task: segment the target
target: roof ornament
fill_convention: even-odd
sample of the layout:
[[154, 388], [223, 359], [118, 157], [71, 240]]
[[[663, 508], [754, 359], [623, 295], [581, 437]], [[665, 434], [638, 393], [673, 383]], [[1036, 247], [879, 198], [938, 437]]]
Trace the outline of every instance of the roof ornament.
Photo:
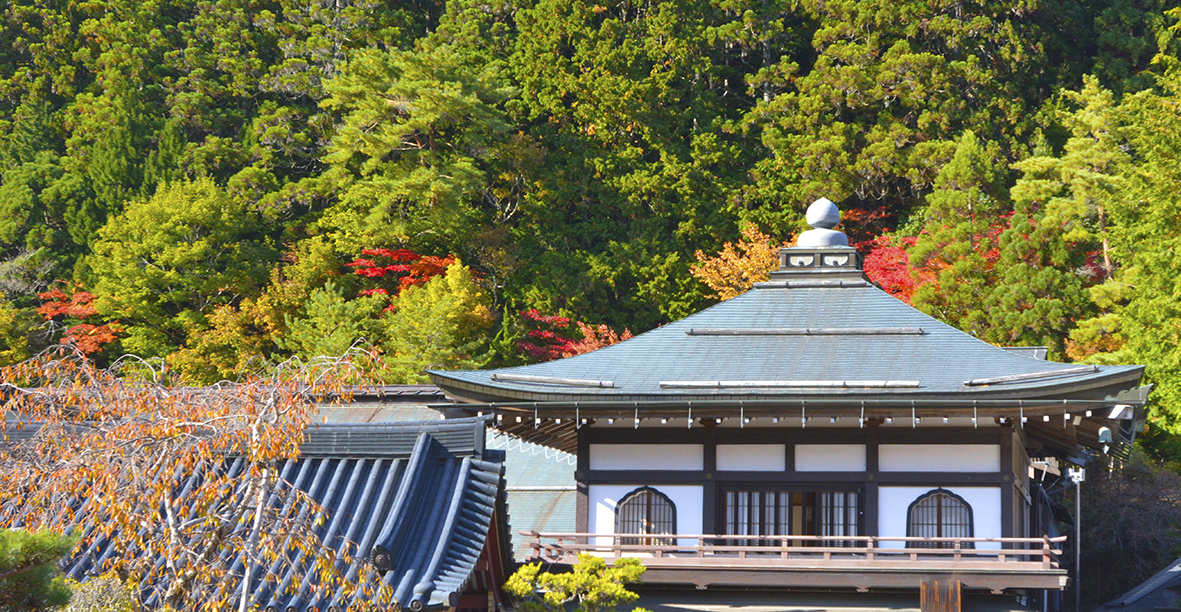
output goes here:
[[823, 197], [811, 203], [806, 213], [806, 220], [813, 229], [804, 232], [798, 237], [797, 246], [802, 247], [848, 247], [849, 243], [846, 235], [842, 232], [834, 229], [841, 220], [841, 214], [835, 203]]

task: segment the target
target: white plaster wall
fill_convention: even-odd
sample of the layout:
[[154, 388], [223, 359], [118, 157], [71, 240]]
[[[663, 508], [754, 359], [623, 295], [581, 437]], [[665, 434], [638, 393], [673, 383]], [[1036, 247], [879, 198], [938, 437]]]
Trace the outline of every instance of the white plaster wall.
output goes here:
[[1000, 472], [1000, 445], [978, 444], [881, 444], [879, 448], [879, 467], [880, 471], [899, 472]]
[[866, 471], [866, 446], [857, 444], [836, 444], [832, 445], [799, 444], [795, 445], [795, 470], [801, 472], [824, 471]]
[[704, 454], [703, 445], [683, 444], [590, 444], [589, 448], [590, 456], [590, 469], [595, 470], [702, 470], [704, 465]]
[[[1001, 490], [997, 487], [945, 487], [945, 489], [959, 496], [971, 506], [973, 518], [973, 536], [979, 538], [1001, 538]], [[881, 486], [879, 490], [879, 536], [906, 537], [907, 512], [911, 504], [920, 496], [938, 487], [935, 486], [910, 487], [891, 487]], [[980, 549], [996, 549], [1000, 547], [999, 543], [979, 543], [975, 546]], [[899, 548], [904, 547], [902, 542], [884, 542], [880, 545], [885, 548]]]
[[[676, 530], [678, 534], [697, 535], [702, 534], [703, 490], [701, 486], [691, 485], [664, 485], [654, 486], [648, 485], [664, 494], [673, 502], [676, 512]], [[615, 530], [615, 508], [618, 501], [632, 491], [642, 486], [640, 483], [628, 485], [589, 485], [588, 490], [588, 499], [589, 503], [588, 524], [591, 533], [600, 534], [613, 534]], [[678, 538], [678, 544], [682, 546], [696, 546], [697, 540], [693, 538]], [[598, 545], [611, 545], [611, 538], [595, 538]]]
[[717, 444], [716, 449], [716, 466], [718, 471], [784, 471], [786, 467], [786, 446], [782, 444], [759, 445], [753, 444], [748, 445], [738, 444]]

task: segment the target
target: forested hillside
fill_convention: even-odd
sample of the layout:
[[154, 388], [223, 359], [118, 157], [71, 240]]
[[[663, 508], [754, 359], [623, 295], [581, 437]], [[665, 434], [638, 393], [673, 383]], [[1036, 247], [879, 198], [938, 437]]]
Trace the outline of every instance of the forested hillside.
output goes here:
[[706, 0], [668, 2], [279, 0], [13, 0], [5, 4], [0, 41], [0, 359], [10, 363], [65, 339], [103, 360], [126, 353], [165, 360], [178, 381], [207, 384], [294, 355], [338, 354], [360, 341], [381, 350], [390, 382], [415, 381], [421, 368], [503, 365], [579, 352], [687, 315], [718, 298], [691, 270], [698, 262], [753, 236], [777, 244], [798, 232], [805, 205], [821, 195], [837, 201], [876, 281], [926, 311], [998, 345], [1045, 344], [1057, 359], [1149, 363], [1159, 427], [1181, 429], [1181, 253], [1181, 75], [1177, 2], [1113, 0], [1004, 0], [987, 2]]

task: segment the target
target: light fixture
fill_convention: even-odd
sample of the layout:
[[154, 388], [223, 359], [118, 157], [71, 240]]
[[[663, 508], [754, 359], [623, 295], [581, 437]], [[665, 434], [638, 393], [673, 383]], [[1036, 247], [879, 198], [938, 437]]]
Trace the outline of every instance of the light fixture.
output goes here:
[[892, 423], [892, 417], [886, 417], [886, 423], [888, 424]]
[[773, 422], [774, 424], [778, 424], [779, 420], [779, 418], [777, 417], [773, 417]]
[[516, 417], [516, 422], [519, 423], [522, 421], [521, 417], [519, 416]]
[[561, 424], [561, 419], [555, 419], [555, 424]]
[[1048, 415], [1044, 415], [1043, 420], [1045, 422], [1049, 422], [1050, 420], [1050, 416]]
[[662, 418], [661, 421], [662, 424], [667, 424], [667, 418]]
[[837, 420], [835, 417], [830, 417], [830, 424], [835, 424]]
[[609, 424], [613, 424], [614, 422], [614, 418], [609, 418], [608, 420]]
[[1087, 410], [1085, 413], [1086, 418], [1087, 417], [1091, 417], [1092, 416], [1092, 412], [1091, 410]]
[[[949, 422], [949, 418], [945, 416], [944, 418], [943, 416], [943, 421], [945, 424]], [[975, 417], [973, 417], [973, 422], [975, 422]]]

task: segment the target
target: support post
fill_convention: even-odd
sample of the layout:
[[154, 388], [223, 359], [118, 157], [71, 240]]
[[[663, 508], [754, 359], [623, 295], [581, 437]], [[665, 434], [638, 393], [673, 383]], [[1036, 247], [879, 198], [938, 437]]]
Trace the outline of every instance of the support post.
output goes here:
[[961, 612], [961, 582], [953, 578], [930, 578], [922, 580], [920, 587], [920, 612]]

